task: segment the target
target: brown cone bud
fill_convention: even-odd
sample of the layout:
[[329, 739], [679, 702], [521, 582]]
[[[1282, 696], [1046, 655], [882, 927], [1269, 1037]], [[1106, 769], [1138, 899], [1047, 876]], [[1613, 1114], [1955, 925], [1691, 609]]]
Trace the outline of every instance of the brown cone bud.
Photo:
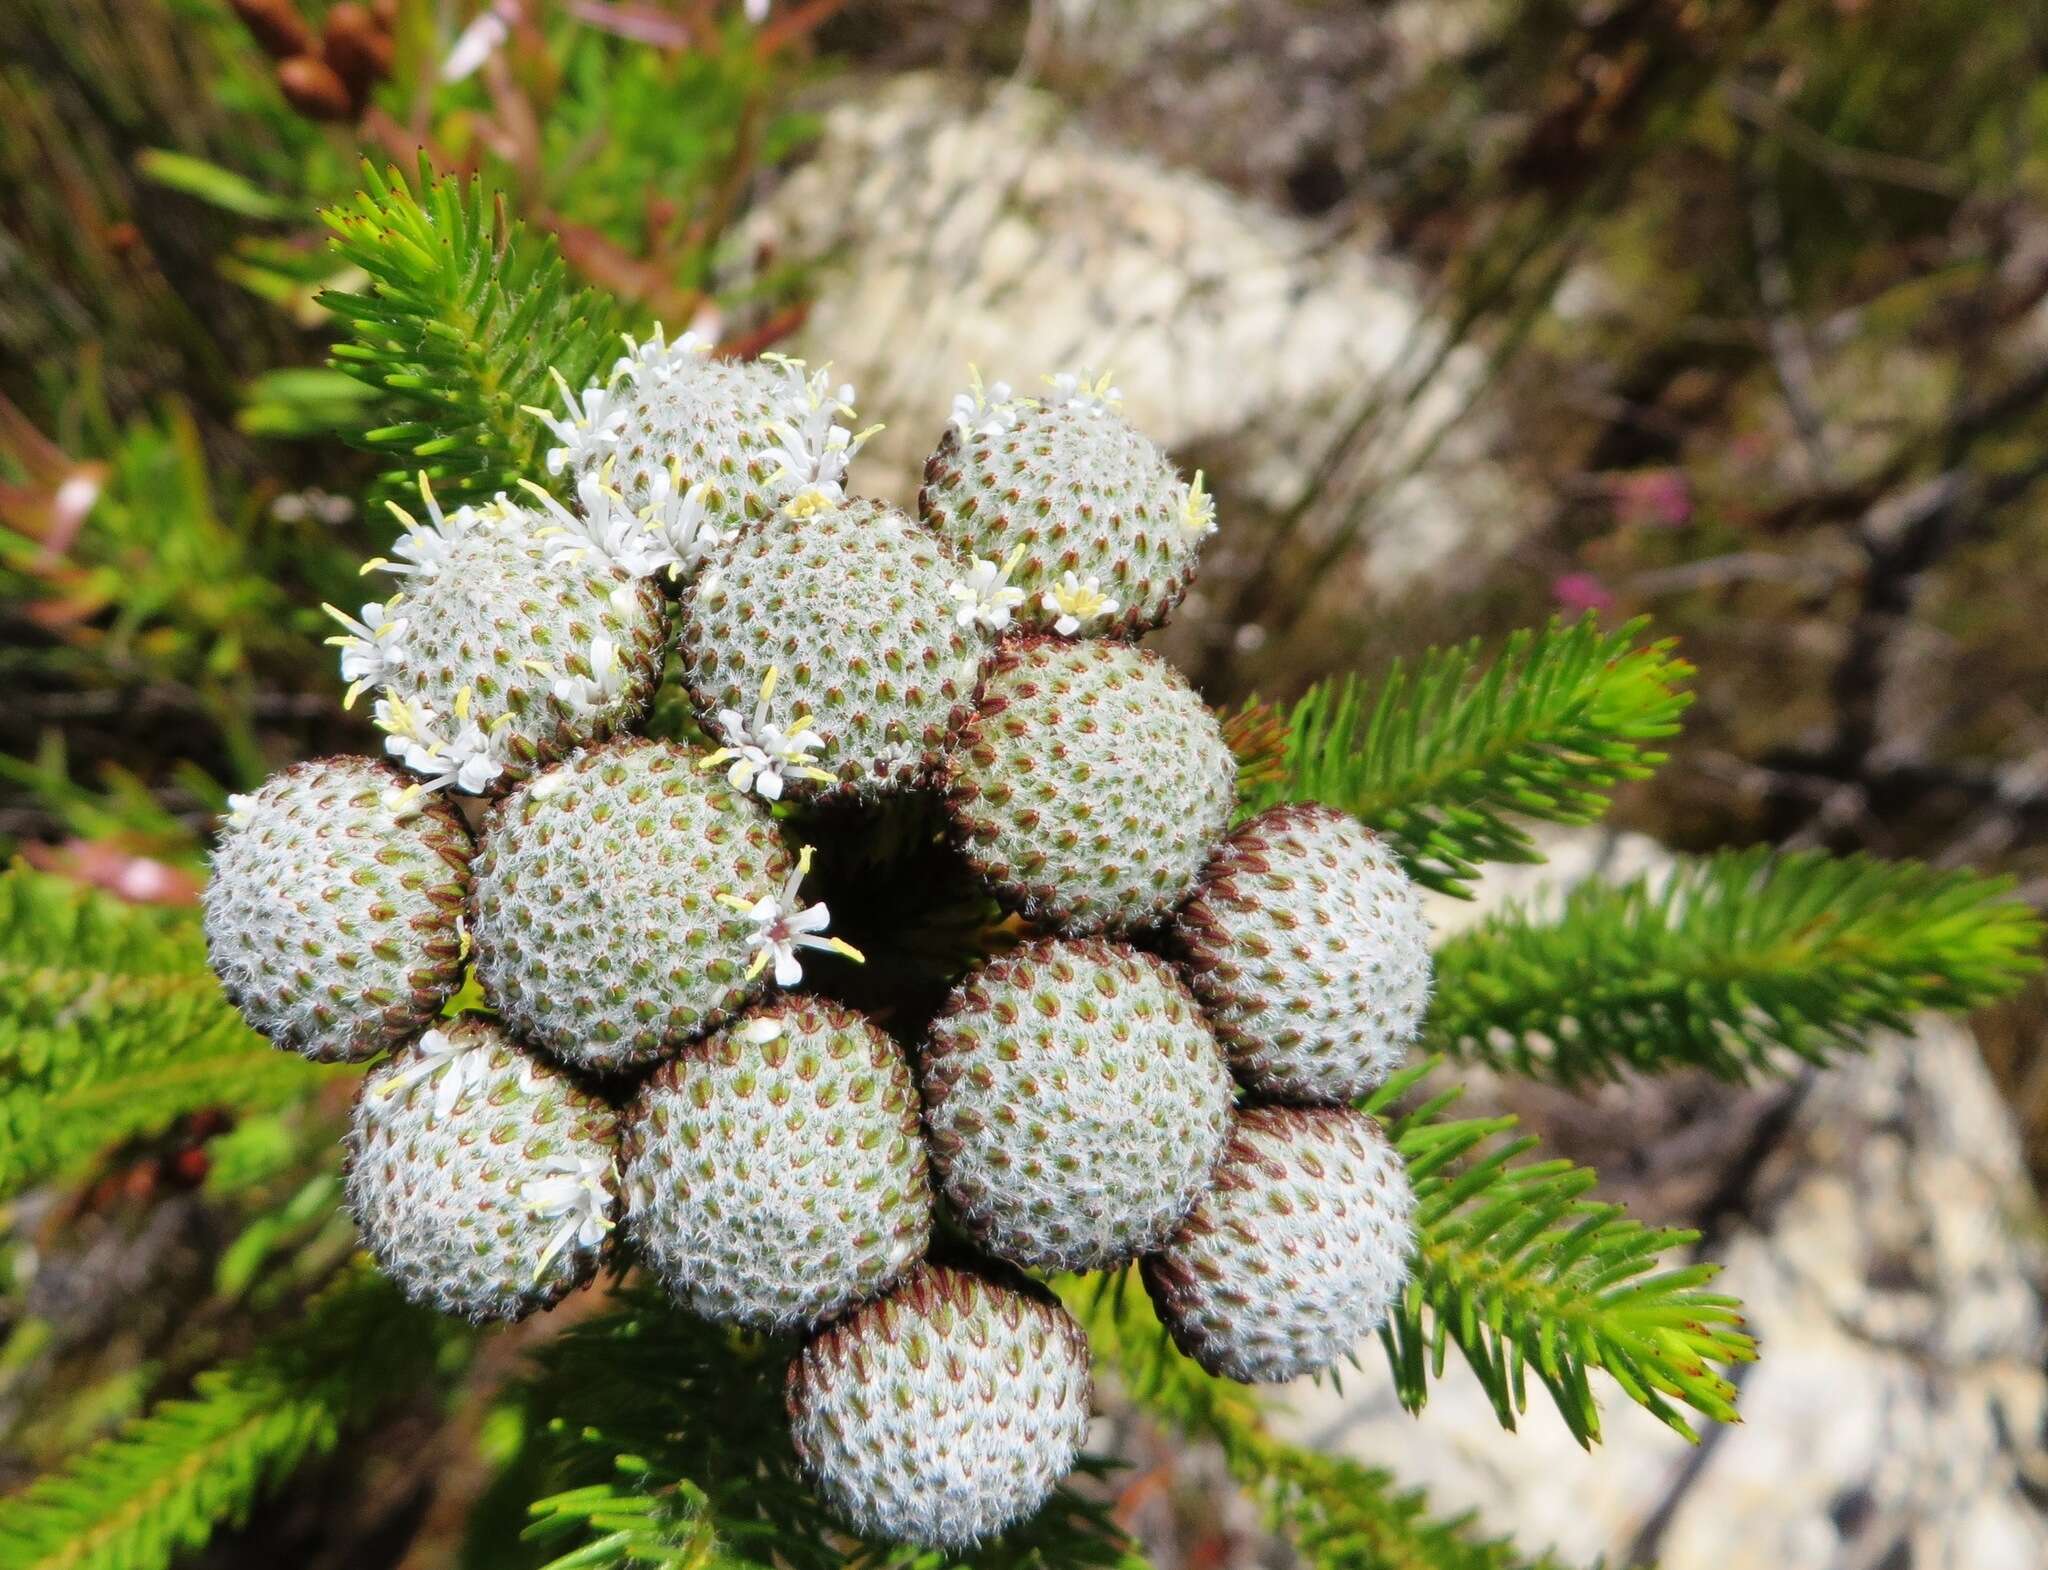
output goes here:
[[347, 86], [338, 74], [316, 55], [301, 55], [281, 62], [277, 68], [277, 79], [286, 98], [299, 113], [314, 120], [346, 120], [353, 116], [353, 102]]
[[325, 61], [347, 85], [356, 108], [360, 111], [375, 83], [389, 73], [394, 45], [389, 35], [381, 29], [367, 7], [345, 0], [331, 8], [325, 20], [322, 51]]
[[266, 52], [280, 60], [307, 53], [313, 48], [314, 36], [292, 0], [231, 0], [232, 7]]

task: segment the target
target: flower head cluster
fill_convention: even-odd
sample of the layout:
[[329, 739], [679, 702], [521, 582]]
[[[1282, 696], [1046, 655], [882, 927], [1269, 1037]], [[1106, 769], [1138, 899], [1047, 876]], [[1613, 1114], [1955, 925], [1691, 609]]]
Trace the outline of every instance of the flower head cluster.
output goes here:
[[1121, 409], [1123, 398], [1121, 390], [1113, 385], [1113, 375], [1106, 372], [1091, 380], [1085, 372], [1060, 372], [1047, 376], [1046, 381], [1051, 390], [1050, 395], [1043, 401], [1047, 407], [1089, 413], [1115, 413]]
[[[1316, 1372], [1378, 1326], [1404, 1286], [1412, 1204], [1399, 1154], [1356, 1107], [1413, 1041], [1430, 983], [1421, 909], [1396, 859], [1342, 813], [1279, 808], [1235, 827], [1237, 762], [1217, 718], [1166, 660], [1135, 643], [1179, 603], [1217, 518], [1208, 491], [1123, 418], [1111, 378], [1063, 372], [1038, 399], [974, 376], [926, 468], [916, 516], [846, 492], [849, 464], [878, 427], [856, 429], [851, 388], [796, 359], [731, 362], [657, 328], [543, 420], [559, 485], [445, 513], [426, 485], [386, 568], [399, 586], [353, 615], [329, 606], [350, 698], [368, 689], [395, 768], [379, 759], [326, 759], [232, 801], [208, 904], [208, 945], [231, 999], [276, 1041], [323, 1060], [374, 1060], [351, 1117], [347, 1195], [365, 1244], [406, 1295], [476, 1319], [515, 1318], [555, 1304], [625, 1250], [691, 1314], [805, 1336], [785, 1387], [798, 1459], [842, 1521], [942, 1548], [974, 1543], [1037, 1509], [1072, 1463], [1089, 1421], [1088, 1346], [1069, 1315], [1018, 1270], [1139, 1268], [1169, 1335], [1213, 1372], [1260, 1380]], [[857, 972], [879, 930], [871, 887], [913, 910], [885, 963]], [[941, 1205], [981, 1265], [937, 1266], [928, 1255]], [[421, 793], [444, 787], [494, 799], [471, 813]], [[468, 984], [490, 1013], [445, 1017]]]
[[1094, 623], [1115, 615], [1119, 608], [1118, 602], [1102, 592], [1099, 578], [1092, 574], [1080, 579], [1071, 569], [1041, 596], [1041, 608], [1055, 617], [1052, 629], [1061, 636], [1072, 636]]
[[493, 736], [501, 734], [510, 717], [504, 715], [489, 731], [473, 716], [472, 689], [465, 687], [459, 692], [451, 715], [445, 721], [422, 702], [410, 702], [398, 692], [388, 692], [376, 701], [374, 721], [386, 734], [386, 751], [424, 778], [409, 789], [414, 792], [435, 790], [450, 785], [469, 793], [481, 793], [503, 774], [507, 761], [494, 745]]
[[986, 558], [973, 557], [967, 576], [948, 583], [947, 593], [956, 603], [955, 622], [963, 628], [972, 625], [998, 633], [1009, 627], [1014, 610], [1027, 598], [1026, 591], [1008, 581], [1025, 553], [1021, 545], [1012, 550], [1000, 565]]
[[770, 802], [779, 800], [790, 777], [829, 783], [832, 777], [810, 761], [823, 743], [809, 715], [799, 714], [785, 729], [771, 720], [769, 705], [779, 674], [779, 667], [768, 668], [751, 718], [729, 708], [718, 711], [719, 727], [728, 743], [700, 760], [700, 767], [711, 768], [727, 764], [727, 781], [741, 791], [751, 790]]
[[978, 367], [970, 367], [970, 384], [968, 389], [956, 395], [953, 401], [950, 424], [961, 440], [984, 439], [1000, 435], [1013, 428], [1021, 412], [1036, 406], [1035, 400], [1017, 397], [1007, 382], [984, 384]]
[[810, 372], [803, 361], [776, 356], [768, 358], [786, 374], [789, 384], [784, 416], [770, 427], [777, 444], [771, 456], [777, 463], [776, 477], [799, 494], [816, 493], [836, 500], [844, 495], [843, 481], [853, 457], [882, 427], [876, 425], [857, 431], [839, 422], [856, 418], [851, 384], [832, 385], [827, 366]]

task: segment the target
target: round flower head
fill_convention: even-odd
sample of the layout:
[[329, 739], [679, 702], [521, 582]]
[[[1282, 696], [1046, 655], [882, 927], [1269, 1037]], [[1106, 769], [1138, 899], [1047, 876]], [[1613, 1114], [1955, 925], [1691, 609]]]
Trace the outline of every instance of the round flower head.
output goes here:
[[401, 561], [369, 564], [402, 576], [400, 591], [354, 618], [328, 607], [342, 625], [343, 671], [354, 679], [350, 700], [366, 686], [378, 690], [374, 713], [389, 752], [421, 777], [423, 787], [495, 793], [570, 750], [630, 726], [644, 712], [658, 679], [664, 630], [659, 589], [595, 555], [564, 557], [557, 548], [559, 530], [541, 514], [501, 500], [445, 515], [421, 481], [430, 520], [425, 525], [400, 512], [410, 528], [395, 549]]
[[1114, 643], [1024, 638], [1004, 646], [985, 674], [976, 709], [946, 757], [950, 807], [967, 857], [996, 892], [1029, 914], [1076, 935], [1138, 926], [1162, 918], [1188, 893], [1226, 828], [1234, 800], [1235, 762], [1214, 718], [1177, 673], [1149, 652]]
[[1072, 636], [1130, 635], [1161, 624], [1189, 586], [1202, 543], [1215, 528], [1214, 509], [1199, 477], [1184, 483], [1158, 448], [1123, 420], [1119, 395], [1105, 377], [1092, 383], [1067, 373], [1050, 379], [1042, 398], [1013, 397], [1006, 386], [983, 387], [977, 375], [972, 390], [956, 399], [953, 420], [925, 469], [919, 505], [924, 521], [963, 557], [1001, 562], [1020, 552], [1012, 580], [1024, 596], [1014, 613], [1021, 624]]
[[297, 764], [274, 776], [252, 795], [232, 797], [203, 899], [209, 956], [227, 994], [251, 1025], [278, 1045], [321, 1061], [362, 1061], [412, 1037], [434, 1018], [460, 982], [460, 915], [469, 880], [470, 835], [452, 809], [438, 800], [403, 800], [404, 778], [397, 770], [371, 759], [339, 757]]
[[870, 796], [924, 778], [948, 731], [966, 713], [985, 648], [978, 630], [959, 624], [948, 588], [957, 571], [934, 540], [891, 509], [866, 500], [837, 501], [807, 491], [781, 512], [745, 533], [685, 600], [679, 647], [687, 682], [736, 784], [774, 800], [787, 791], [802, 795]]
[[693, 754], [665, 742], [630, 740], [579, 753], [508, 796], [492, 816], [476, 863], [472, 915], [477, 974], [485, 995], [522, 1037], [579, 1066], [604, 1072], [646, 1064], [673, 1046], [716, 1027], [765, 985], [768, 967], [785, 986], [802, 977], [794, 950], [823, 945], [824, 909], [795, 904], [797, 871], [763, 810], [699, 766]]
[[914, 1085], [897, 1047], [862, 1016], [826, 1001], [788, 1000], [749, 1014], [658, 1069], [637, 1099], [625, 1135], [629, 1232], [642, 1257], [683, 1306], [704, 1317], [780, 1330], [811, 1324], [885, 1288], [925, 1252], [932, 1209]]
[[1256, 1107], [1242, 1111], [1211, 1188], [1171, 1240], [1141, 1263], [1143, 1278], [1160, 1318], [1179, 1349], [1212, 1374], [1248, 1382], [1282, 1382], [1329, 1368], [1385, 1321], [1407, 1283], [1414, 1199], [1403, 1162], [1370, 1118], [1352, 1109]]
[[347, 1199], [366, 1244], [408, 1298], [476, 1321], [517, 1319], [552, 1304], [593, 1277], [608, 1253], [618, 1205], [616, 1117], [604, 1103], [480, 1016], [466, 1016], [437, 1027], [370, 1073], [358, 1091], [348, 1135]]
[[1075, 1462], [1089, 1426], [1091, 1387], [1087, 1341], [1078, 1324], [1043, 1288], [1022, 1278], [1007, 1281], [927, 1263], [893, 1291], [821, 1331], [799, 1353], [788, 1370], [787, 1399], [798, 1458], [828, 1504], [862, 1535], [932, 1547], [960, 1548], [988, 1538], [1037, 1511]]
[[1277, 807], [1240, 825], [1221, 846], [1176, 922], [1189, 978], [1248, 1091], [1273, 1099], [1341, 1104], [1357, 1100], [1392, 1073], [1420, 1029], [1432, 982], [1427, 924], [1416, 888], [1386, 844], [1343, 812], [1314, 804]]
[[969, 1232], [990, 1252], [1026, 1267], [1075, 1270], [1109, 1268], [1157, 1246], [1184, 1217], [1207, 1182], [1230, 1128], [1233, 1088], [1220, 1049], [1185, 989], [1167, 966], [1149, 956], [1098, 940], [1035, 942], [984, 966], [963, 981], [933, 1026], [920, 1066], [930, 1144], [947, 1198]]
[[[661, 534], [700, 538], [699, 530], [729, 541], [774, 512], [785, 498], [811, 485], [839, 494], [847, 465], [871, 432], [851, 430], [853, 389], [832, 384], [827, 373], [778, 356], [748, 363], [713, 358], [707, 342], [691, 333], [669, 343], [658, 325], [646, 342], [629, 337], [606, 382], [576, 393], [557, 377], [562, 412], [533, 409], [561, 444], [547, 453], [548, 467], [579, 485], [594, 479], [615, 490], [627, 515], [649, 514]], [[673, 515], [693, 495], [687, 529]]]

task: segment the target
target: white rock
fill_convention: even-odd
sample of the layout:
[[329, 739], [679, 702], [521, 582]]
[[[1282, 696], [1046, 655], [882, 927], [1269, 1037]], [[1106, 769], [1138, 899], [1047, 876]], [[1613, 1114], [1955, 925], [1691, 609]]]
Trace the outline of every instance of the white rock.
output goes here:
[[[1295, 504], [1324, 450], [1376, 398], [1385, 402], [1302, 524], [1307, 538], [1342, 526], [1355, 501], [1367, 500], [1371, 578], [1381, 593], [1455, 561], [1459, 574], [1477, 573], [1515, 517], [1501, 472], [1485, 462], [1489, 422], [1472, 418], [1437, 442], [1483, 375], [1477, 352], [1455, 348], [1439, 373], [1423, 377], [1442, 351], [1443, 333], [1422, 307], [1423, 283], [1405, 263], [1367, 249], [1328, 246], [1315, 229], [1141, 153], [1107, 146], [1051, 96], [1012, 84], [983, 90], [928, 74], [859, 84], [826, 113], [816, 153], [758, 206], [744, 234], [751, 251], [822, 265], [814, 309], [793, 351], [825, 358], [860, 390], [863, 416], [889, 422], [855, 473], [864, 492], [907, 501], [970, 365], [1030, 393], [1049, 370], [1090, 366], [1114, 370], [1133, 422], [1172, 449], [1227, 444], [1233, 494], [1275, 512]], [[1418, 379], [1427, 389], [1404, 407], [1400, 395]]]

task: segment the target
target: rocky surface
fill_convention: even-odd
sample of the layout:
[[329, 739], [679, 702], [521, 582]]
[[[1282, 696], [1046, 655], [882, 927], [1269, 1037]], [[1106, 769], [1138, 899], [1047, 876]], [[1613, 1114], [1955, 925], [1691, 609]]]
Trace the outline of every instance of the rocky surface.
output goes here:
[[[1645, 1217], [1704, 1226], [1703, 1254], [1726, 1263], [1722, 1286], [1743, 1298], [1763, 1359], [1741, 1372], [1743, 1424], [1708, 1428], [1693, 1447], [1616, 1395], [1605, 1404], [1606, 1445], [1581, 1452], [1535, 1386], [1519, 1434], [1503, 1433], [1475, 1382], [1450, 1369], [1420, 1421], [1400, 1412], [1381, 1379], [1292, 1388], [1285, 1423], [1292, 1435], [1398, 1468], [1404, 1479], [1429, 1486], [1437, 1510], [1479, 1509], [1487, 1525], [1577, 1562], [1656, 1563], [1670, 1570], [2019, 1570], [2048, 1563], [2048, 1343], [2039, 1288], [2048, 1259], [2013, 1126], [1968, 1032], [1934, 1020], [1910, 1034], [1879, 1037], [1865, 1056], [1753, 1092], [1621, 1086], [1551, 1133], [1569, 1155], [1587, 1143], [1671, 1145], [1688, 1156], [1621, 1185]], [[1583, 834], [1557, 838], [1550, 866], [1488, 878], [1486, 903], [1546, 882], [1631, 874], [1665, 859], [1641, 838]], [[1480, 912], [1442, 901], [1433, 912], [1441, 931]], [[1480, 1086], [1479, 1095], [1518, 1101], [1510, 1086]], [[1551, 1103], [1535, 1098], [1532, 1122], [1550, 1122]]]
[[1058, 0], [1037, 6], [1025, 49], [1024, 71], [1079, 106], [1103, 132], [1296, 214], [1356, 216], [1374, 197], [1376, 141], [1395, 100], [1425, 72], [1471, 52], [1500, 16], [1485, 0], [1383, 0], [1371, 5], [1330, 4], [1327, 0]]

